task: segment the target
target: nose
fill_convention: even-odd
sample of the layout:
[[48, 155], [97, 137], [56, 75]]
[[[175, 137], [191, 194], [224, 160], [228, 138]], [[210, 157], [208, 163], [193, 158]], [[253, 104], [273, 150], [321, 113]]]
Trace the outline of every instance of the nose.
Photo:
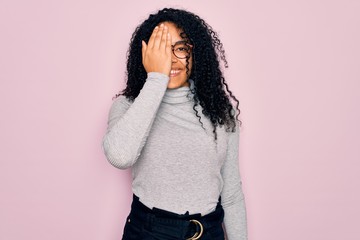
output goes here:
[[173, 51], [172, 54], [172, 62], [175, 63], [179, 60], [178, 59], [175, 55]]

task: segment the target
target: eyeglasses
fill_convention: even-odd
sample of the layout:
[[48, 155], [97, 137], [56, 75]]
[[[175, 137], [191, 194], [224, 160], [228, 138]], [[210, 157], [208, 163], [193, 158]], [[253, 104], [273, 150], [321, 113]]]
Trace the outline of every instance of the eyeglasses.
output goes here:
[[190, 55], [191, 51], [193, 47], [194, 46], [190, 44], [186, 41], [179, 41], [172, 45], [172, 51], [177, 58], [181, 59], [188, 58]]

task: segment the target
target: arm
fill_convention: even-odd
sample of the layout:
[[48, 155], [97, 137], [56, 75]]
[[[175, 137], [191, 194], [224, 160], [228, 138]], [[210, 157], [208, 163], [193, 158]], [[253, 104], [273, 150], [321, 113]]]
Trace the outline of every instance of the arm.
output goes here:
[[227, 157], [221, 171], [223, 177], [224, 183], [223, 189], [221, 194], [222, 202], [223, 207], [225, 212], [224, 221], [225, 228], [228, 240], [247, 240], [247, 222], [245, 201], [244, 196], [242, 190], [242, 184], [240, 176], [238, 158], [239, 134], [239, 127], [237, 122], [236, 131], [234, 132], [228, 134], [230, 134], [228, 142]]
[[132, 104], [127, 101], [123, 95], [114, 101], [110, 110], [107, 130], [102, 142], [103, 150], [108, 161], [114, 166], [121, 169], [125, 169], [132, 166], [138, 158], [145, 143], [160, 104], [167, 87], [169, 77], [164, 74], [154, 72], [150, 72], [146, 81], [141, 91]]
[[104, 152], [109, 162], [114, 166], [123, 169], [130, 167], [135, 163], [138, 158], [145, 143], [160, 104], [167, 87], [172, 63], [171, 60], [172, 53], [171, 48], [171, 36], [166, 26], [162, 23], [160, 27], [156, 26], [147, 44], [142, 40], [142, 62], [145, 69], [149, 76], [139, 94], [131, 105], [123, 98], [114, 102], [110, 111], [109, 116], [108, 128], [102, 142]]

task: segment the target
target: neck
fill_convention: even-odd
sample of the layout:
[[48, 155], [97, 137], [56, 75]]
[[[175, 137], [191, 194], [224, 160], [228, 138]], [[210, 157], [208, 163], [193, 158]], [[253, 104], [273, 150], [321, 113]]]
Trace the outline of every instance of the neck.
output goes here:
[[191, 101], [193, 95], [190, 90], [193, 89], [194, 86], [193, 81], [194, 80], [190, 79], [188, 80], [189, 84], [182, 86], [178, 88], [170, 89], [166, 89], [162, 102], [170, 104], [179, 104]]

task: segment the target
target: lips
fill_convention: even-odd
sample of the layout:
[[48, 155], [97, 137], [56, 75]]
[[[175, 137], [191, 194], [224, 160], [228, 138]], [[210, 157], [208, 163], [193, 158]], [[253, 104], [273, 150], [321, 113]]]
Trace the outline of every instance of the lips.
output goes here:
[[181, 69], [171, 69], [170, 74], [170, 76], [177, 76], [181, 71]]

